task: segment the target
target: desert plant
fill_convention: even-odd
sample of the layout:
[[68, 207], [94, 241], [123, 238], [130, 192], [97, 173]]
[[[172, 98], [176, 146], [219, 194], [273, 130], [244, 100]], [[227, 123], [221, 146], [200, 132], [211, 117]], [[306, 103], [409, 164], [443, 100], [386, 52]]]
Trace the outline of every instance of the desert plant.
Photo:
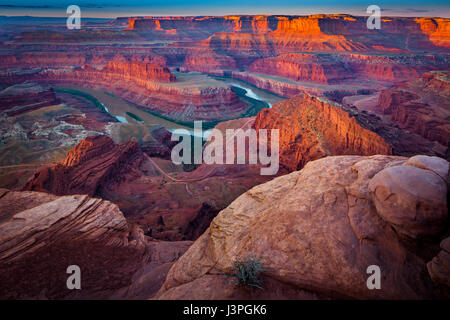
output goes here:
[[262, 289], [261, 284], [260, 274], [264, 269], [262, 264], [257, 258], [252, 255], [249, 255], [246, 260], [236, 260], [233, 265], [234, 272], [228, 275], [236, 278], [239, 285], [246, 287], [256, 287]]

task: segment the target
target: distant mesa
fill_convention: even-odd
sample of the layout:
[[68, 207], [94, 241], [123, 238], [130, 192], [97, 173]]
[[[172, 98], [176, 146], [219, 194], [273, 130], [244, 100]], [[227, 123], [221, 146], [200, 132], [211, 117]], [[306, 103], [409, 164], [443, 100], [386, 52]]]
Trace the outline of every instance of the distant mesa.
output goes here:
[[215, 35], [207, 41], [213, 46], [229, 44], [228, 49], [233, 49], [235, 44], [246, 45], [252, 43], [260, 48], [266, 44], [276, 49], [301, 49], [305, 51], [347, 51], [390, 50], [394, 49], [405, 50], [418, 50], [433, 47], [450, 48], [449, 33], [449, 19], [441, 18], [395, 18], [383, 20], [383, 33], [369, 31], [366, 26], [366, 18], [348, 15], [329, 15], [320, 14], [308, 16], [250, 16], [174, 17], [130, 17], [127, 30], [145, 31], [166, 33], [175, 30], [194, 40], [206, 34]]

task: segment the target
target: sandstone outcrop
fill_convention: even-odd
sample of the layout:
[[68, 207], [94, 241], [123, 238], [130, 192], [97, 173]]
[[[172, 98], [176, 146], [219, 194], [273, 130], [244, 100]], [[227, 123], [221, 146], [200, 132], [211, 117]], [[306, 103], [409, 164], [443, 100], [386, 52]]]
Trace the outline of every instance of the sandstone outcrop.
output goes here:
[[358, 78], [361, 83], [368, 81], [375, 81], [397, 83], [401, 81], [416, 79], [421, 73], [442, 68], [448, 64], [445, 57], [441, 60], [429, 55], [391, 56], [384, 56], [377, 54], [356, 54], [322, 53], [318, 54], [312, 53], [308, 54], [302, 53], [281, 53], [280, 55], [256, 60], [250, 64], [247, 71], [252, 73], [261, 74], [265, 74], [289, 79], [301, 82], [297, 84], [300, 85], [304, 82], [310, 82], [324, 84], [340, 84], [343, 86], [342, 91], [349, 86], [359, 84], [354, 80]]
[[[127, 29], [141, 32], [158, 32], [164, 35], [176, 34], [180, 37], [194, 40], [220, 32], [246, 34], [267, 35], [267, 37], [259, 37], [254, 39], [274, 40], [273, 45], [285, 48], [292, 47], [299, 49], [315, 51], [321, 50], [365, 50], [369, 47], [388, 51], [394, 48], [402, 50], [420, 49], [437, 47], [448, 48], [449, 19], [443, 18], [419, 18], [383, 17], [383, 33], [374, 33], [367, 29], [365, 17], [360, 17], [342, 14], [336, 15], [317, 14], [308, 16], [258, 15], [181, 17], [130, 17]], [[284, 35], [278, 39], [273, 36]]]
[[291, 83], [284, 81], [280, 81], [277, 79], [273, 79], [246, 72], [240, 72], [232, 71], [231, 74], [232, 77], [238, 79], [248, 82], [262, 89], [272, 92], [281, 96], [290, 98], [302, 93], [307, 92], [311, 94], [318, 95], [321, 93], [321, 90], [314, 88], [306, 88], [299, 85], [295, 83]]
[[205, 45], [219, 49], [234, 50], [238, 48], [249, 50], [256, 49], [262, 52], [269, 50], [280, 53], [294, 50], [298, 51], [325, 52], [337, 51], [366, 52], [372, 50], [383, 52], [403, 52], [425, 50], [433, 50], [444, 51], [448, 46], [448, 31], [449, 19], [439, 18], [426, 18], [422, 19], [406, 18], [383, 18], [383, 33], [372, 33], [366, 26], [366, 18], [346, 15], [312, 15], [299, 17], [293, 16], [274, 16], [276, 23], [271, 22], [271, 27], [267, 28], [265, 33], [254, 33], [250, 31], [246, 33], [216, 32], [208, 39], [204, 41]]
[[165, 68], [167, 62], [165, 58], [154, 53], [150, 49], [132, 48], [120, 48], [113, 46], [94, 46], [90, 47], [82, 46], [72, 46], [70, 53], [65, 51], [66, 47], [51, 46], [49, 47], [44, 44], [23, 47], [16, 44], [10, 44], [9, 47], [15, 54], [8, 54], [0, 55], [0, 70], [6, 70], [16, 68], [24, 69], [43, 68], [66, 68], [81, 67], [87, 64], [92, 66], [101, 68], [109, 62], [130, 62], [155, 64]]
[[[189, 246], [191, 242], [176, 242], [170, 243], [154, 241], [143, 234], [142, 230], [128, 223], [117, 206], [108, 201], [81, 195], [73, 195], [60, 197], [40, 192], [15, 192], [0, 188], [0, 267], [2, 271], [0, 278], [2, 285], [0, 295], [1, 299], [78, 299], [111, 298], [120, 294], [129, 299], [139, 298], [139, 292], [127, 290], [129, 286], [136, 286], [133, 274], [142, 269], [155, 275], [148, 284], [153, 283], [153, 288], [145, 288], [145, 292], [149, 297], [158, 289], [169, 267]], [[81, 270], [81, 282], [82, 290], [69, 290], [66, 285], [68, 275], [65, 270], [71, 265], [78, 265]]]
[[450, 48], [450, 24], [448, 19], [442, 18], [431, 18], [425, 17], [423, 18], [417, 18], [413, 20], [419, 24], [422, 32], [427, 36], [429, 41], [431, 41], [435, 45], [441, 47]]
[[180, 70], [184, 72], [195, 71], [207, 73], [211, 73], [220, 72], [223, 70], [231, 70], [237, 67], [235, 62], [233, 58], [225, 55], [221, 55], [217, 54], [214, 50], [204, 49], [192, 51], [187, 53]]
[[403, 129], [412, 131], [431, 141], [435, 141], [447, 149], [446, 153], [449, 158], [448, 149], [450, 142], [450, 125], [448, 122], [450, 115], [450, 107], [449, 100], [450, 96], [449, 73], [442, 71], [432, 71], [412, 81], [400, 84], [390, 89], [385, 90], [380, 93], [377, 107], [377, 111], [390, 117], [394, 123], [398, 125]]
[[166, 68], [158, 65], [149, 63], [125, 62], [119, 62], [111, 61], [101, 70], [108, 73], [119, 76], [121, 80], [138, 82], [143, 81], [172, 82], [176, 81], [176, 77]]
[[253, 125], [254, 129], [280, 129], [279, 143], [280, 153], [280, 164], [284, 166], [290, 171], [294, 171], [300, 169], [309, 161], [324, 157], [328, 155], [342, 155], [349, 154], [360, 155], [391, 154], [391, 148], [382, 137], [364, 128], [340, 106], [329, 101], [304, 94], [278, 103], [271, 108], [262, 110], [257, 116]]
[[[446, 266], [448, 255], [447, 239], [441, 243], [442, 250], [436, 258], [432, 259], [439, 251], [439, 242], [448, 235], [448, 229], [444, 230], [448, 223], [447, 185], [441, 176], [446, 160], [434, 160], [421, 155], [420, 163], [440, 162], [437, 171], [430, 166], [426, 169], [415, 166], [418, 160], [392, 156], [335, 156], [309, 162], [302, 170], [291, 173], [250, 189], [218, 214], [208, 229], [171, 268], [164, 284], [156, 296], [160, 299], [221, 299], [282, 298], [296, 299], [313, 298], [401, 299], [448, 298], [448, 288], [437, 286], [432, 280], [448, 282], [450, 275]], [[238, 260], [244, 260], [250, 255], [259, 260], [265, 268], [262, 272], [262, 289], [246, 289], [236, 284], [228, 274], [233, 273], [233, 263]], [[423, 196], [417, 194], [417, 183], [409, 179], [415, 178], [437, 184], [426, 193], [431, 196], [414, 211], [407, 211], [408, 206], [403, 206], [404, 219], [393, 221], [387, 214], [389, 209], [393, 215], [396, 208], [393, 200], [400, 206], [412, 201], [423, 202]], [[420, 226], [425, 230], [432, 230], [426, 240], [396, 232], [400, 226], [407, 229], [414, 216], [424, 214], [421, 219], [415, 221], [415, 231]], [[381, 269], [381, 290], [369, 290], [366, 282], [369, 276], [366, 271], [373, 264]], [[381, 196], [380, 176], [385, 176], [383, 182], [392, 186], [392, 195], [388, 198]], [[410, 172], [394, 177], [390, 171], [400, 169], [411, 168], [415, 177]], [[425, 265], [431, 260], [428, 266], [429, 274]]]
[[79, 195], [60, 197], [40, 193], [28, 192], [12, 192], [2, 189], [2, 222], [1, 226], [2, 244], [0, 250], [0, 264], [15, 260], [55, 240], [97, 240], [120, 241], [127, 229], [127, 222], [116, 205], [100, 199], [92, 199], [85, 195]]
[[109, 137], [100, 135], [88, 137], [79, 143], [79, 144], [69, 151], [63, 162], [52, 167], [45, 167], [38, 171], [29, 182], [25, 185], [24, 190], [35, 191], [46, 191], [57, 195], [80, 194], [86, 194], [91, 196], [98, 195], [99, 189], [106, 187], [107, 185], [119, 179], [121, 171], [133, 175], [133, 168], [138, 167], [139, 163], [143, 161], [143, 155], [136, 141], [131, 140], [121, 145], [115, 145], [113, 141]]
[[[414, 162], [406, 162], [404, 166], [394, 166], [383, 170], [375, 175], [371, 180], [369, 184], [369, 191], [374, 194], [373, 201], [376, 207], [378, 213], [384, 220], [388, 222], [399, 232], [413, 238], [419, 238], [435, 236], [442, 232], [445, 228], [448, 214], [447, 201], [447, 183], [437, 172], [430, 170], [426, 171], [422, 168], [418, 168], [414, 166]], [[442, 168], [446, 166], [448, 172], [448, 164], [446, 160], [438, 158], [443, 162]]]
[[258, 15], [260, 16], [242, 16], [229, 16], [217, 17], [213, 16], [187, 17], [133, 17], [129, 18], [128, 30], [145, 31], [165, 31], [176, 30], [191, 38], [195, 38], [202, 34], [209, 34], [222, 31], [233, 32], [265, 33], [271, 30], [277, 24], [277, 16]]
[[12, 86], [0, 91], [0, 98], [2, 102], [0, 106], [0, 111], [6, 111], [7, 116], [15, 116], [28, 111], [36, 110], [43, 107], [58, 104], [59, 102], [52, 87], [42, 86], [32, 82], [28, 82]]
[[178, 143], [175, 141], [171, 141], [171, 132], [167, 130], [163, 127], [158, 125], [150, 128], [150, 134], [154, 139], [149, 141], [143, 142], [140, 146], [141, 150], [151, 157], [155, 157], [167, 159], [170, 159], [171, 153], [171, 149]]
[[342, 64], [334, 63], [333, 59], [327, 59], [327, 56], [319, 56], [304, 54], [287, 53], [289, 54], [282, 54], [276, 57], [263, 59], [258, 60], [251, 64], [248, 70], [250, 72], [269, 74], [285, 77], [297, 81], [307, 81], [323, 83], [327, 83], [347, 78], [347, 71]]

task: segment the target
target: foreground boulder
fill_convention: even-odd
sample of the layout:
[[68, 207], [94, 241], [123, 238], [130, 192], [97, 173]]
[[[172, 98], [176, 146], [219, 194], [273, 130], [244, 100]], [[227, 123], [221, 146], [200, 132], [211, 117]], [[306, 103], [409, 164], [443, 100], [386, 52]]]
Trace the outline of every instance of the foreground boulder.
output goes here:
[[[83, 195], [58, 196], [37, 192], [15, 192], [0, 188], [0, 271], [0, 283], [0, 299], [69, 299], [83, 299], [120, 297], [129, 299], [138, 298], [143, 289], [146, 296], [150, 296], [159, 289], [168, 270], [174, 261], [187, 249], [191, 242], [166, 242], [154, 241], [144, 235], [142, 230], [128, 223], [119, 208], [111, 202]], [[71, 275], [65, 272], [70, 265], [79, 265], [81, 272], [81, 290], [69, 290], [66, 285], [67, 278]], [[152, 279], [142, 280], [142, 275], [153, 274]], [[144, 281], [145, 287], [139, 286]]]
[[[445, 229], [448, 212], [446, 204], [447, 202], [447, 182], [438, 175], [439, 171], [425, 170], [414, 166], [415, 162], [413, 157], [404, 164], [406, 165], [389, 167], [381, 171], [374, 176], [369, 183], [369, 191], [374, 194], [373, 201], [376, 207], [378, 213], [384, 220], [389, 222], [397, 231], [413, 238], [439, 235]], [[446, 160], [434, 157], [426, 157], [439, 159], [443, 164], [442, 166], [448, 171], [448, 164]]]
[[450, 287], [450, 237], [448, 237], [442, 241], [440, 245], [441, 246], [441, 250], [437, 256], [433, 258], [433, 260], [428, 263], [427, 266], [429, 273], [434, 282]]
[[[235, 200], [213, 220], [210, 227], [172, 267], [163, 286], [156, 296], [160, 299], [222, 299], [245, 298], [293, 299], [312, 298], [404, 299], [439, 298], [448, 297], [449, 292], [445, 285], [450, 277], [448, 267], [448, 241], [439, 245], [442, 239], [448, 237], [447, 181], [442, 176], [445, 166], [448, 174], [448, 163], [444, 160], [422, 156], [418, 159], [378, 155], [374, 156], [335, 156], [309, 162], [301, 171], [294, 172], [253, 188]], [[235, 261], [246, 259], [251, 254], [264, 266], [262, 289], [248, 289], [236, 285], [230, 276]], [[380, 267], [380, 289], [367, 289], [368, 267], [374, 265]], [[409, 211], [411, 203], [417, 203], [417, 208]], [[424, 167], [425, 162], [441, 165]]]
[[0, 226], [1, 241], [0, 250], [0, 262], [7, 262], [16, 260], [22, 256], [30, 253], [47, 244], [57, 240], [93, 240], [124, 241], [127, 228], [127, 223], [123, 215], [115, 205], [107, 201], [91, 198], [85, 195], [77, 195], [61, 197], [31, 192], [9, 192], [3, 189], [2, 204], [2, 222]]

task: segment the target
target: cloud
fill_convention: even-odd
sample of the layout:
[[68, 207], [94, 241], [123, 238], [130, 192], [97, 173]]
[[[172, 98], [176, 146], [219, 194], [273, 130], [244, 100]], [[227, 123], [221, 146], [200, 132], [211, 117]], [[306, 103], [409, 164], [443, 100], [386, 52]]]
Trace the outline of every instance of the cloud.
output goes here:
[[410, 12], [419, 13], [428, 12], [431, 10], [423, 9], [408, 8], [402, 11], [406, 12]]
[[[5, 4], [0, 4], [0, 8], [19, 9], [51, 9], [60, 8], [64, 8], [67, 6], [61, 5], [25, 5]], [[92, 3], [81, 3], [78, 5], [82, 8], [98, 8], [115, 7], [119, 7], [122, 5], [103, 5]]]
[[57, 6], [43, 5], [16, 5], [7, 4], [3, 5], [0, 5], [0, 7], [7, 8], [12, 8], [29, 9], [42, 9], [53, 8], [57, 8]]
[[381, 11], [390, 11], [394, 12], [409, 13], [421, 13], [430, 12], [430, 10], [424, 9], [409, 8], [401, 9], [385, 8], [381, 8]]

